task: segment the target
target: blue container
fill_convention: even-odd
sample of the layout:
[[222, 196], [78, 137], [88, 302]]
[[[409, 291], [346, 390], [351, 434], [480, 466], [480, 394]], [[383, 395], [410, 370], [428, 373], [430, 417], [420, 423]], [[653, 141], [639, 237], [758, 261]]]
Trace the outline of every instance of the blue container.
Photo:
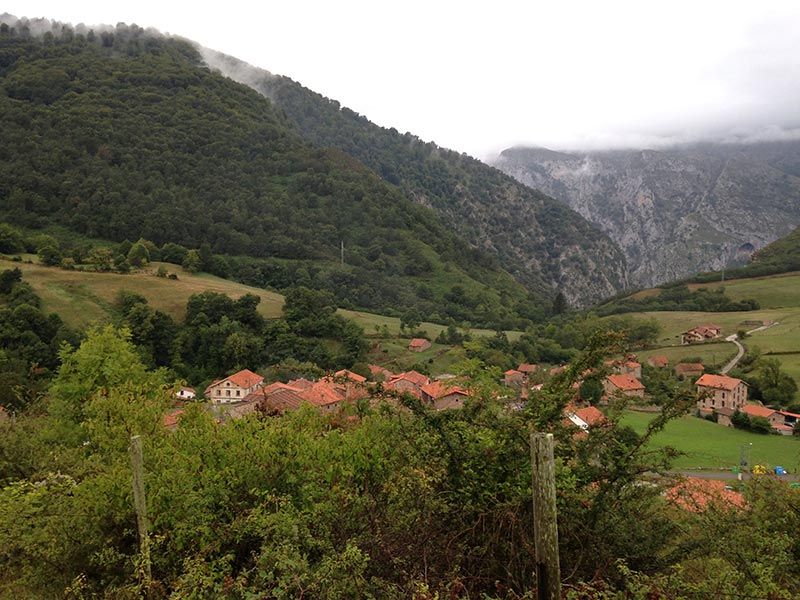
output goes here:
[[785, 469], [781, 466], [776, 466], [774, 469], [774, 473], [779, 476], [787, 475]]

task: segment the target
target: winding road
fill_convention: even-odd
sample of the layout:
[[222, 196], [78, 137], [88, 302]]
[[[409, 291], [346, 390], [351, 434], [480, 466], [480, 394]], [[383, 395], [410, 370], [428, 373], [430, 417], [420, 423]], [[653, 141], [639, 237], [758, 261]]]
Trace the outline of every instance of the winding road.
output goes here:
[[[725, 341], [733, 343], [737, 346], [738, 350], [737, 355], [719, 371], [722, 375], [726, 374], [735, 367], [744, 355], [746, 350], [743, 345], [739, 342], [737, 334], [733, 334], [726, 337]], [[749, 335], [756, 332], [764, 330], [776, 325], [779, 325], [779, 322], [773, 322], [745, 332]]]

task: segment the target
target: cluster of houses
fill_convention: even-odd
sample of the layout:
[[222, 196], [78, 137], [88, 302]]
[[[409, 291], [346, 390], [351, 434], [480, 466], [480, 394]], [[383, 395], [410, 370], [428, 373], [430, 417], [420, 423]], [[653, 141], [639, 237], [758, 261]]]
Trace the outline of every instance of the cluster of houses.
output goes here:
[[724, 375], [703, 374], [695, 383], [699, 393], [697, 408], [701, 415], [716, 414], [717, 422], [724, 426], [733, 426], [732, 417], [738, 411], [752, 417], [762, 417], [766, 419], [774, 432], [784, 435], [792, 435], [800, 415], [786, 411], [776, 410], [757, 404], [747, 402], [748, 391], [747, 384], [742, 380]]
[[[332, 412], [346, 403], [382, 395], [391, 397], [393, 393], [409, 393], [434, 410], [461, 408], [470, 394], [468, 389], [454, 383], [453, 376], [444, 375], [434, 379], [414, 370], [396, 373], [377, 365], [369, 365], [373, 381], [349, 370], [342, 370], [316, 380], [302, 378], [266, 385], [263, 377], [246, 369], [212, 382], [205, 390], [205, 397], [228, 418], [237, 418], [260, 410], [268, 414], [279, 414], [296, 409], [306, 402], [324, 412]], [[700, 363], [678, 363], [673, 367], [677, 378], [697, 378], [695, 385], [698, 393], [697, 410], [702, 415], [715, 414], [718, 424], [731, 427], [733, 415], [738, 411], [753, 417], [765, 417], [775, 432], [791, 436], [800, 415], [747, 402], [748, 391], [746, 382], [729, 376], [704, 373], [704, 365]], [[603, 402], [612, 397], [624, 396], [644, 400], [647, 392], [641, 381], [643, 367], [633, 354], [619, 360], [608, 361], [604, 364], [611, 371], [603, 380]], [[503, 373], [503, 383], [519, 391], [519, 399], [526, 399], [530, 390], [541, 390], [541, 383], [533, 384], [534, 375], [541, 369], [537, 364], [523, 363]], [[591, 406], [580, 408], [570, 404], [564, 411], [564, 421], [584, 431], [604, 420], [602, 412]], [[652, 367], [665, 369], [670, 366], [666, 356], [652, 356], [647, 361]], [[178, 400], [189, 400], [197, 397], [194, 388], [182, 387], [175, 393]], [[182, 411], [177, 409], [165, 415], [165, 423], [169, 428], [176, 425]], [[549, 376], [557, 375], [565, 367], [556, 367], [549, 370]], [[576, 383], [576, 401], [580, 400]]]
[[[365, 377], [348, 370], [342, 370], [317, 380], [301, 378], [282, 383], [278, 382], [267, 384], [262, 376], [252, 371], [244, 369], [222, 379], [212, 381], [205, 390], [204, 395], [226, 419], [239, 418], [256, 411], [262, 411], [268, 414], [278, 414], [298, 409], [304, 402], [324, 412], [331, 412], [347, 403], [374, 396], [379, 386], [382, 392], [410, 393], [435, 411], [462, 407], [470, 394], [466, 388], [452, 383], [451, 379], [432, 379], [414, 370], [396, 374], [377, 365], [371, 365], [370, 369], [376, 379], [381, 379], [380, 383], [367, 381]], [[167, 427], [174, 427], [183, 411], [179, 408], [165, 415], [164, 422]], [[175, 395], [178, 400], [188, 400], [196, 397], [196, 390], [182, 386]]]
[[685, 345], [688, 344], [704, 342], [710, 340], [715, 339], [720, 337], [722, 330], [718, 325], [702, 325], [693, 328], [681, 334], [681, 343]]

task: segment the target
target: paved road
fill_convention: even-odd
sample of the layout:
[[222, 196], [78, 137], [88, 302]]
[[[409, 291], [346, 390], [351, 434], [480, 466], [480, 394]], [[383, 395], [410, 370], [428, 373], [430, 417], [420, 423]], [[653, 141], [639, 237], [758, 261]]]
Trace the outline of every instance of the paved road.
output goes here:
[[[737, 474], [730, 471], [715, 471], [693, 470], [678, 470], [669, 472], [673, 474], [696, 478], [716, 480], [737, 480], [738, 476]], [[780, 479], [786, 481], [796, 481], [800, 480], [797, 474], [786, 474], [788, 475], [781, 476]], [[743, 473], [743, 479], [746, 480], [750, 479], [752, 475], [748, 473]]]
[[[745, 354], [745, 347], [739, 342], [737, 334], [733, 334], [726, 337], [725, 341], [733, 343], [737, 346], [738, 351], [736, 356], [727, 364], [721, 369], [720, 373], [724, 375], [734, 368]], [[758, 327], [747, 332], [748, 335], [768, 328], [779, 324], [777, 321], [769, 324]]]

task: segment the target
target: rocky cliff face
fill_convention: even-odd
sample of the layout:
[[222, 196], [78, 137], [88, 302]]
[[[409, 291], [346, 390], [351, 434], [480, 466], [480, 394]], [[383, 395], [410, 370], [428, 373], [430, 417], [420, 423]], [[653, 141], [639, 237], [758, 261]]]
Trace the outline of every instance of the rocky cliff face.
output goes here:
[[659, 151], [620, 151], [593, 153], [562, 153], [536, 148], [514, 148], [502, 152], [493, 164], [518, 180], [560, 200], [603, 229], [624, 251], [628, 264], [630, 284], [634, 286], [651, 286], [702, 271], [715, 270], [745, 261], [751, 252], [790, 232], [800, 221], [800, 142], [747, 145], [706, 145]]

